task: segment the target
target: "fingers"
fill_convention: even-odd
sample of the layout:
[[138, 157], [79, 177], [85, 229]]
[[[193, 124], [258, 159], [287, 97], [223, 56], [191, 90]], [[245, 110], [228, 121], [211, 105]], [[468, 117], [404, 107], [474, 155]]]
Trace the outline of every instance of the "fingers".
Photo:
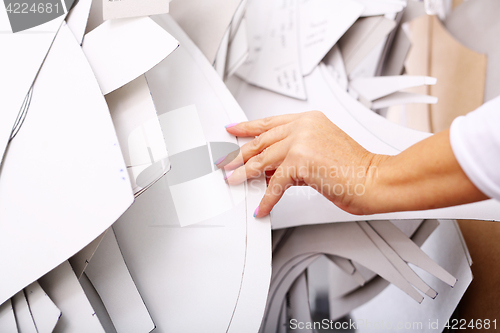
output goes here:
[[255, 178], [261, 176], [264, 172], [276, 169], [284, 160], [287, 154], [286, 141], [280, 141], [259, 154], [253, 157], [242, 166], [233, 171], [226, 171], [227, 182], [231, 185], [239, 184], [250, 178]]
[[247, 162], [251, 158], [259, 154], [267, 148], [280, 141], [281, 141], [287, 137], [289, 133], [288, 127], [283, 125], [275, 127], [268, 131], [263, 133], [251, 141], [243, 145], [240, 149], [239, 154], [236, 158], [230, 154], [222, 161], [216, 165], [220, 168], [223, 168], [227, 170], [231, 170], [236, 168]]
[[294, 120], [299, 118], [302, 114], [287, 114], [289, 115], [284, 115], [264, 118], [252, 121], [243, 122], [238, 124], [231, 124], [226, 126], [226, 130], [231, 134], [238, 136], [257, 136], [275, 127], [289, 123]]
[[296, 185], [296, 181], [291, 177], [293, 176], [286, 171], [286, 167], [282, 163], [270, 180], [264, 196], [254, 214], [255, 217], [262, 217], [268, 215], [281, 198], [283, 195], [286, 189], [294, 185]]

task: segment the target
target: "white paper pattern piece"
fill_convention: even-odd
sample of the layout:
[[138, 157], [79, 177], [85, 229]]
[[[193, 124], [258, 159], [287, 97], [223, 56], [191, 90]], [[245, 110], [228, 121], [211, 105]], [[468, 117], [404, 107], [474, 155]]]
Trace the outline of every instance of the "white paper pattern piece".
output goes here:
[[[399, 322], [415, 322], [418, 326], [411, 327], [413, 332], [438, 332], [442, 331], [446, 322], [450, 317], [459, 301], [472, 280], [472, 276], [468, 260], [460, 238], [460, 232], [455, 220], [440, 220], [440, 225], [421, 248], [448, 271], [453, 272], [458, 281], [454, 288], [451, 288], [434, 277], [420, 270], [415, 270], [427, 281], [436, 288], [439, 294], [437, 298], [431, 301], [417, 304], [392, 286], [387, 287], [384, 291], [367, 303], [354, 310], [352, 314], [353, 320], [362, 319], [363, 323], [356, 328], [358, 332], [372, 332], [373, 328], [367, 326], [368, 321], [395, 325]], [[437, 322], [437, 326], [429, 327], [429, 323]]]
[[[220, 170], [190, 181], [186, 183], [170, 186], [171, 195], [178, 215], [181, 227], [201, 222], [217, 216], [233, 208], [231, 192], [228, 185], [224, 180], [224, 176], [221, 170]], [[197, 209], [192, 209], [195, 204], [199, 205]], [[235, 201], [236, 206], [241, 200]]]
[[70, 11], [66, 20], [68, 26], [72, 32], [76, 39], [79, 44], [82, 44], [89, 17], [92, 0], [79, 0]]
[[105, 333], [92, 307], [68, 261], [66, 261], [39, 279], [40, 285], [55, 304], [61, 310], [62, 314], [53, 332], [58, 333], [72, 332], [75, 333]]
[[234, 16], [243, 0], [213, 0], [209, 1], [203, 0], [183, 0], [172, 2], [170, 10], [171, 15], [183, 30], [202, 52], [211, 64], [213, 64], [222, 45], [222, 41], [226, 32], [231, 24]]
[[[319, 66], [313, 73], [305, 78], [306, 87], [310, 87], [308, 101], [304, 102], [271, 93], [265, 90], [243, 83], [236, 98], [251, 120], [273, 115], [302, 112], [315, 109], [322, 110], [328, 118], [369, 151], [376, 153], [394, 155], [428, 136], [429, 134], [413, 131], [397, 125], [372, 112], [355, 100], [344, 90], [337, 83], [325, 66]], [[272, 211], [273, 228], [283, 228], [305, 224], [326, 223], [346, 221], [400, 219], [431, 218], [461, 218], [491, 220], [500, 220], [500, 203], [492, 200], [441, 209], [360, 216], [347, 213], [334, 205], [315, 190], [305, 187], [290, 187]]]
[[302, 74], [307, 75], [311, 73], [321, 60], [347, 30], [358, 18], [364, 7], [354, 0], [303, 0], [299, 2], [299, 17], [300, 55]]
[[361, 16], [371, 16], [384, 15], [388, 13], [393, 13], [400, 12], [406, 5], [406, 0], [354, 0], [361, 4], [364, 8]]
[[33, 83], [36, 76], [61, 24], [64, 20], [65, 15], [61, 16], [41, 25], [32, 28], [19, 33], [12, 33], [12, 29], [10, 25], [5, 6], [0, 6], [0, 44], [3, 50], [8, 50], [8, 52], [0, 52], [0, 76], [1, 106], [2, 112], [0, 112], [0, 165], [3, 161], [4, 153], [9, 141], [16, 118], [20, 110], [24, 100]]
[[226, 72], [228, 77], [233, 75], [236, 71], [246, 60], [249, 54], [249, 49], [247, 35], [247, 25], [246, 20], [244, 17], [241, 21], [239, 26], [235, 33], [234, 37], [230, 42], [228, 52], [227, 68]]
[[167, 150], [154, 105], [145, 77], [141, 76], [124, 86], [107, 95], [106, 98], [117, 134], [122, 150], [127, 167], [153, 163], [168, 157]]
[[[400, 18], [414, 15], [413, 9], [397, 15], [406, 5], [406, 0], [175, 0], [173, 16], [135, 17], [168, 12], [170, 0], [80, 0], [64, 23], [64, 16], [19, 34], [12, 34], [6, 11], [0, 4], [0, 45], [15, 51], [0, 56], [0, 92], [0, 164], [0, 252], [15, 254], [0, 259], [0, 332], [190, 332], [263, 333], [289, 332], [290, 319], [311, 323], [325, 294], [315, 285], [315, 267], [330, 265], [336, 288], [329, 288], [330, 319], [338, 319], [352, 311], [360, 332], [371, 332], [373, 323], [413, 322], [413, 331], [441, 330], [470, 283], [472, 262], [456, 221], [422, 220], [435, 217], [500, 220], [500, 203], [493, 200], [437, 210], [358, 216], [344, 212], [309, 187], [291, 187], [272, 212], [274, 232], [271, 244], [270, 217], [253, 218], [266, 187], [264, 176], [233, 187], [224, 182], [227, 173], [212, 163], [253, 139], [230, 136], [223, 125], [248, 120], [221, 80], [239, 74], [227, 83], [251, 119], [318, 109], [366, 149], [376, 153], [394, 155], [430, 135], [394, 125], [370, 110], [406, 103], [437, 103], [436, 97], [399, 91], [420, 84], [435, 84], [433, 77], [386, 76], [387, 67], [399, 75], [410, 43], [390, 31], [397, 24], [402, 36]], [[73, 0], [60, 1], [65, 12]], [[398, 56], [389, 64], [391, 50]]]
[[178, 43], [174, 38], [161, 28], [148, 17], [141, 17], [106, 21], [85, 36], [82, 46], [84, 52], [92, 68], [103, 93], [105, 95], [133, 80], [152, 68], [171, 53], [178, 47]]
[[[235, 207], [198, 225], [183, 227], [168, 224], [173, 211], [164, 208], [173, 201], [167, 197], [168, 182], [166, 178], [162, 178], [140, 197], [113, 227], [126, 262], [156, 325], [156, 330], [160, 332], [180, 331], [185, 332], [199, 332], [201, 324], [207, 332], [256, 332], [260, 324], [269, 286], [271, 245], [269, 219], [257, 220], [252, 216], [265, 187], [263, 178], [246, 187], [245, 200]], [[168, 15], [163, 15], [154, 19], [181, 41], [180, 48], [146, 75], [160, 117], [185, 106], [195, 104], [204, 135], [204, 143], [223, 142], [235, 144], [241, 140], [229, 135], [223, 127], [229, 123], [245, 120], [243, 113], [203, 54], [199, 51]], [[173, 167], [174, 156], [183, 154], [170, 155]], [[194, 311], [198, 316], [186, 315]], [[199, 187], [199, 191], [211, 191]], [[222, 270], [226, 273], [218, 274]]]
[[159, 116], [161, 126], [164, 133], [166, 145], [170, 155], [174, 155], [190, 149], [205, 145], [207, 141], [206, 141], [201, 123], [198, 114], [197, 110], [195, 105], [190, 105], [164, 113]]
[[12, 297], [12, 303], [16, 320], [17, 326], [19, 331], [23, 333], [37, 333], [36, 327], [32, 316], [23, 290], [21, 290]]
[[282, 2], [262, 0], [254, 0], [249, 3], [246, 14], [248, 36], [250, 51], [247, 61], [237, 70], [237, 74], [249, 83], [259, 86], [284, 95], [304, 100], [307, 98], [300, 67], [298, 32], [298, 0], [287, 0]]
[[117, 134], [135, 195], [139, 195], [148, 188], [154, 182], [167, 173], [170, 168], [165, 140], [147, 82], [143, 74], [136, 79], [107, 95], [106, 99]]
[[0, 302], [2, 303], [15, 293], [57, 266], [80, 250], [108, 228], [132, 203], [133, 197], [126, 169], [106, 103], [81, 49], [68, 27], [64, 25], [58, 34], [49, 54], [36, 80], [29, 114], [20, 131], [10, 144], [3, 166], [0, 182], [0, 219], [2, 226], [0, 237], [0, 251], [17, 254], [13, 256], [3, 256], [0, 261], [3, 272], [0, 276]]
[[37, 281], [35, 281], [24, 289], [30, 310], [32, 316], [38, 333], [51, 333], [54, 329], [61, 315], [61, 311], [48, 296], [43, 289], [42, 289]]
[[0, 329], [2, 332], [9, 333], [18, 333], [17, 325], [16, 324], [16, 320], [12, 304], [11, 299], [7, 300], [7, 301], [0, 305]]
[[372, 101], [404, 89], [425, 85], [436, 85], [437, 79], [431, 77], [421, 76], [414, 76], [402, 75], [400, 76], [389, 76], [366, 78], [356, 78], [350, 82], [351, 87], [356, 90], [356, 92], [365, 97], [367, 100]]
[[100, 296], [103, 302], [117, 332], [132, 333], [147, 333], [153, 330], [155, 326], [139, 293], [124, 261], [117, 243], [113, 229], [109, 229], [106, 233], [94, 256], [87, 267], [85, 273]]
[[123, 18], [142, 16], [147, 16], [168, 13], [169, 11], [169, 0], [128, 0], [124, 1], [116, 0], [101, 0], [103, 7], [103, 19], [105, 20]]
[[382, 16], [360, 18], [343, 36], [340, 40], [340, 47], [345, 64], [346, 70], [348, 74], [351, 74], [356, 68], [384, 39], [394, 28], [397, 23]]

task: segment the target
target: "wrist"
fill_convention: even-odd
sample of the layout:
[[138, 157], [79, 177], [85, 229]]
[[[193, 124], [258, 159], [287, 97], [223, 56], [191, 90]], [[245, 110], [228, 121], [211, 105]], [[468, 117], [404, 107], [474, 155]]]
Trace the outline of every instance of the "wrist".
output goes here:
[[360, 201], [360, 207], [363, 215], [368, 215], [388, 212], [390, 203], [387, 199], [387, 191], [392, 172], [390, 171], [391, 165], [391, 161], [394, 156], [375, 154], [371, 154], [369, 161], [366, 166], [366, 172], [364, 184], [365, 192]]

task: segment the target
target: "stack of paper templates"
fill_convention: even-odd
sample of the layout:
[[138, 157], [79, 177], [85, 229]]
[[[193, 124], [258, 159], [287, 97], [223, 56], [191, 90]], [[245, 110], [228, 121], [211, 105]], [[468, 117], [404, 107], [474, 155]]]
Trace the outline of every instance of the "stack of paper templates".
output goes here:
[[[424, 46], [418, 27], [440, 24], [437, 18], [424, 17], [423, 3], [403, 0], [194, 0], [54, 1], [63, 11], [34, 26], [21, 25], [8, 0], [0, 9], [0, 43], [2, 47], [0, 85], [0, 250], [0, 332], [206, 332], [263, 333], [290, 332], [290, 323], [317, 321], [321, 300], [326, 304], [325, 318], [335, 321], [350, 315], [360, 333], [374, 329], [366, 323], [423, 322], [414, 332], [434, 332], [427, 322], [437, 322], [442, 331], [472, 279], [470, 256], [455, 219], [500, 220], [500, 203], [492, 200], [444, 209], [363, 216], [347, 214], [309, 187], [291, 187], [268, 217], [257, 219], [252, 216], [266, 189], [264, 176], [233, 187], [225, 182], [226, 172], [213, 163], [252, 139], [229, 136], [224, 125], [280, 114], [319, 110], [370, 152], [394, 155], [430, 135], [388, 121], [384, 114], [406, 126], [413, 119], [404, 117], [405, 105], [439, 105], [431, 87], [444, 73], [413, 60], [421, 48], [409, 52], [412, 43]], [[440, 117], [427, 114], [424, 122]], [[314, 332], [311, 327], [299, 331]]]

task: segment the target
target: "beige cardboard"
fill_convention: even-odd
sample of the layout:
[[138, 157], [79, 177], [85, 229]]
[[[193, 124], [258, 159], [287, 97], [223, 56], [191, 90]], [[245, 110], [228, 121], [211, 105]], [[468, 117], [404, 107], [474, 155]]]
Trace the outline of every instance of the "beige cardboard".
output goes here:
[[468, 49], [455, 40], [445, 29], [436, 16], [422, 16], [409, 23], [412, 45], [406, 66], [409, 75], [428, 75], [438, 79], [437, 84], [431, 87], [421, 88], [411, 92], [424, 93], [438, 97], [439, 101], [436, 105], [414, 105], [408, 106], [409, 113], [414, 113], [410, 116], [415, 118], [415, 126], [409, 126], [414, 128], [418, 126], [421, 130], [425, 130], [426, 111], [429, 112], [429, 122], [428, 131], [438, 132], [448, 128], [455, 117], [468, 113], [478, 107], [483, 103], [487, 60], [486, 56]]

